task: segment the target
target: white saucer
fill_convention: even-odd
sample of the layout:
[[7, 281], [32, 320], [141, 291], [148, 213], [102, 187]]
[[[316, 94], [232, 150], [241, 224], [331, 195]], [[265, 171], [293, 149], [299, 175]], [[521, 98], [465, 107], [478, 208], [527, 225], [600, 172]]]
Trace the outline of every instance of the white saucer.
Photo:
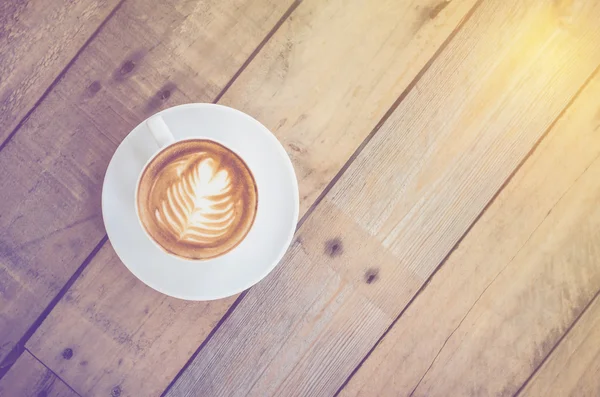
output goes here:
[[235, 109], [213, 104], [186, 104], [167, 109], [160, 113], [176, 139], [205, 138], [220, 142], [241, 156], [253, 173], [258, 189], [258, 207], [254, 225], [244, 240], [234, 249], [221, 257], [204, 261], [191, 261], [179, 259], [162, 251], [146, 236], [137, 217], [134, 198], [137, 180], [144, 165], [159, 149], [144, 121], [135, 128], [121, 143], [112, 157], [105, 176], [102, 194], [102, 210], [105, 227], [113, 248], [121, 260], [137, 278], [157, 291], [178, 298], [190, 300], [213, 300], [237, 294], [257, 283], [269, 273], [281, 259], [292, 241], [298, 219], [299, 209], [299, 195], [297, 181], [292, 164], [283, 147], [271, 132], [255, 119]]

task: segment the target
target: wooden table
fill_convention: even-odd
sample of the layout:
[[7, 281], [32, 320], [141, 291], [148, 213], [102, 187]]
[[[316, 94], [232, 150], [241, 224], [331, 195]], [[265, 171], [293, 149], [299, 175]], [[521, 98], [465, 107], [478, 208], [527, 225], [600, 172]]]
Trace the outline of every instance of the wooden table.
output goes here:
[[[600, 1], [580, 0], [4, 0], [0, 4], [0, 396], [380, 396], [599, 396], [600, 392], [600, 80]], [[101, 218], [100, 195], [105, 169], [118, 144], [137, 123], [161, 109], [186, 102], [216, 102], [243, 110], [265, 124], [280, 140], [293, 160], [300, 186], [301, 220], [292, 246], [273, 274], [240, 296], [212, 302], [186, 302], [161, 295], [138, 281], [120, 262], [107, 239]]]

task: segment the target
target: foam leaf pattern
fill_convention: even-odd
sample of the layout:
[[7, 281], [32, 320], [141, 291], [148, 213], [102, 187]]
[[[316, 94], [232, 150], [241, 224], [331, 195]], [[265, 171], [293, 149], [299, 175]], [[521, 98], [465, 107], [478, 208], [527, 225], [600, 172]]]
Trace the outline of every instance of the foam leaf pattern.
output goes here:
[[155, 213], [157, 223], [179, 241], [199, 245], [215, 243], [228, 233], [235, 220], [235, 200], [230, 173], [208, 154], [203, 152], [191, 154], [171, 164], [163, 171], [174, 175], [174, 181], [168, 188]]

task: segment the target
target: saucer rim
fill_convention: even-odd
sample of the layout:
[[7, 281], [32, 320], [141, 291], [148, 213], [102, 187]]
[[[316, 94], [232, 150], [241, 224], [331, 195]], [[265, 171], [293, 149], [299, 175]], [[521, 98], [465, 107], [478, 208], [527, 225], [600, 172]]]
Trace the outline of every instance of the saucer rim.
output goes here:
[[[145, 123], [151, 117], [166, 112], [188, 108], [220, 108], [238, 115], [260, 126], [265, 136], [276, 144], [278, 154], [281, 158], [286, 171], [295, 183], [291, 183], [294, 213], [292, 215], [294, 222], [272, 263], [264, 268], [264, 271], [257, 276], [244, 282], [242, 287], [230, 289], [224, 288], [222, 293], [209, 295], [200, 292], [192, 294], [181, 293], [163, 288], [153, 282], [146, 279], [128, 265], [116, 247], [111, 244], [115, 253], [126, 268], [139, 280], [151, 288], [163, 294], [179, 299], [191, 301], [211, 301], [226, 298], [240, 293], [255, 285], [266, 277], [281, 261], [290, 247], [295, 236], [299, 218], [300, 209], [298, 180], [290, 157], [283, 145], [269, 129], [253, 117], [237, 109], [223, 105], [210, 103], [186, 103], [165, 109], [150, 116], [139, 123], [124, 137], [115, 150], [107, 167], [102, 187], [102, 215], [106, 233], [110, 242], [114, 241], [107, 227], [108, 212], [106, 199], [108, 180], [108, 171], [113, 163], [114, 156], [117, 151], [134, 131]], [[211, 139], [199, 135], [184, 138], [179, 140], [192, 139]], [[172, 255], [162, 252], [170, 260], [176, 260]], [[204, 260], [190, 261], [196, 262], [201, 266]], [[229, 148], [227, 144], [219, 140], [218, 142]], [[242, 154], [234, 150], [242, 159]]]

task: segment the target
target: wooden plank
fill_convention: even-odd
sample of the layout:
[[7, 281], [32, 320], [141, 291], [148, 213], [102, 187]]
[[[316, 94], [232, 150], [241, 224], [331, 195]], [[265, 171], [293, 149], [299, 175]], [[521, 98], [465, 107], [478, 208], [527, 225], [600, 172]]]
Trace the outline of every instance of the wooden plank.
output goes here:
[[62, 0], [27, 0], [21, 1], [7, 0], [0, 2], [0, 145], [9, 136], [46, 90], [117, 5], [120, 0], [103, 0], [99, 1], [83, 0], [78, 1]]
[[[98, 253], [94, 261], [34, 335], [27, 346], [42, 354], [41, 360], [60, 375], [79, 393], [86, 396], [107, 396], [113, 388], [118, 388], [126, 395], [159, 396], [193, 353], [202, 339], [217, 323], [222, 315], [233, 302], [233, 298], [216, 301], [210, 304], [168, 299], [138, 281], [120, 262], [108, 242]], [[62, 354], [67, 348], [73, 356], [67, 361]]]
[[[416, 388], [414, 395], [513, 395], [550, 350], [555, 342], [600, 287], [600, 267], [597, 262], [599, 251], [593, 249], [594, 237], [597, 245], [599, 235], [590, 226], [599, 219], [592, 196], [598, 193], [599, 182], [587, 183], [599, 167], [588, 168], [600, 155], [600, 136], [597, 131], [600, 100], [600, 76], [596, 76], [490, 206], [427, 286], [401, 317], [341, 392], [339, 396], [408, 395]], [[559, 395], [554, 393], [542, 393], [537, 395]]]
[[0, 379], [0, 395], [7, 397], [78, 397], [79, 395], [57, 377], [53, 372], [48, 369], [27, 351], [25, 351], [2, 379]]
[[447, 2], [436, 0], [399, 1], [392, 0], [332, 2], [309, 0], [302, 4], [269, 42], [256, 60], [225, 94], [219, 103], [241, 109], [259, 120], [275, 133], [291, 155], [300, 184], [301, 214], [305, 213], [327, 185], [430, 59], [477, 1], [471, 0]]
[[0, 211], [0, 268], [2, 282], [11, 293], [0, 297], [2, 310], [0, 325], [0, 360], [11, 350], [104, 236], [101, 214], [100, 197], [103, 175], [118, 142], [139, 122], [160, 108], [186, 102], [200, 102], [213, 100], [286, 11], [291, 1], [259, 0], [236, 0], [201, 2], [182, 2], [178, 0], [155, 2], [136, 0], [125, 2], [73, 64], [62, 80], [52, 90], [0, 153], [0, 184], [3, 196]]
[[600, 5], [588, 2], [566, 3], [515, 0], [483, 2], [329, 193], [299, 231], [291, 252], [265, 281], [251, 289], [170, 390], [167, 396], [304, 395], [333, 395], [373, 345], [394, 320], [564, 108], [600, 61], [600, 29], [594, 21], [600, 16]]
[[443, 396], [453, 394], [513, 395], [551, 349], [600, 288], [600, 266], [597, 261], [600, 254], [600, 212], [597, 204], [600, 200], [600, 160], [596, 159], [588, 169], [557, 204], [513, 260], [484, 293], [446, 344], [414, 392], [413, 396]]
[[[298, 7], [223, 97], [221, 102], [249, 112], [272, 129], [290, 152], [299, 177], [303, 213], [421, 69], [473, 5], [473, 1], [455, 1], [434, 13], [435, 1], [413, 2], [379, 1], [377, 8], [362, 0], [346, 2], [323, 2], [319, 0], [307, 0]], [[118, 260], [108, 244], [101, 249], [82, 276], [31, 339], [28, 346], [81, 393], [103, 395], [115, 385], [145, 395], [159, 394], [166, 387], [232, 304], [233, 299], [208, 303], [184, 303], [149, 290], [134, 278]], [[87, 361], [88, 365], [82, 369], [75, 360], [62, 360], [59, 352], [70, 347], [79, 359]], [[352, 51], [362, 54], [364, 60], [347, 62]], [[90, 335], [95, 335], [93, 344], [88, 343]], [[352, 123], [348, 122], [349, 113], [353, 116]]]
[[598, 374], [600, 370], [600, 347], [598, 342], [600, 338], [600, 300], [597, 296], [565, 338], [551, 354], [531, 380], [518, 396], [569, 396], [594, 397], [600, 395], [600, 382], [598, 382]]

